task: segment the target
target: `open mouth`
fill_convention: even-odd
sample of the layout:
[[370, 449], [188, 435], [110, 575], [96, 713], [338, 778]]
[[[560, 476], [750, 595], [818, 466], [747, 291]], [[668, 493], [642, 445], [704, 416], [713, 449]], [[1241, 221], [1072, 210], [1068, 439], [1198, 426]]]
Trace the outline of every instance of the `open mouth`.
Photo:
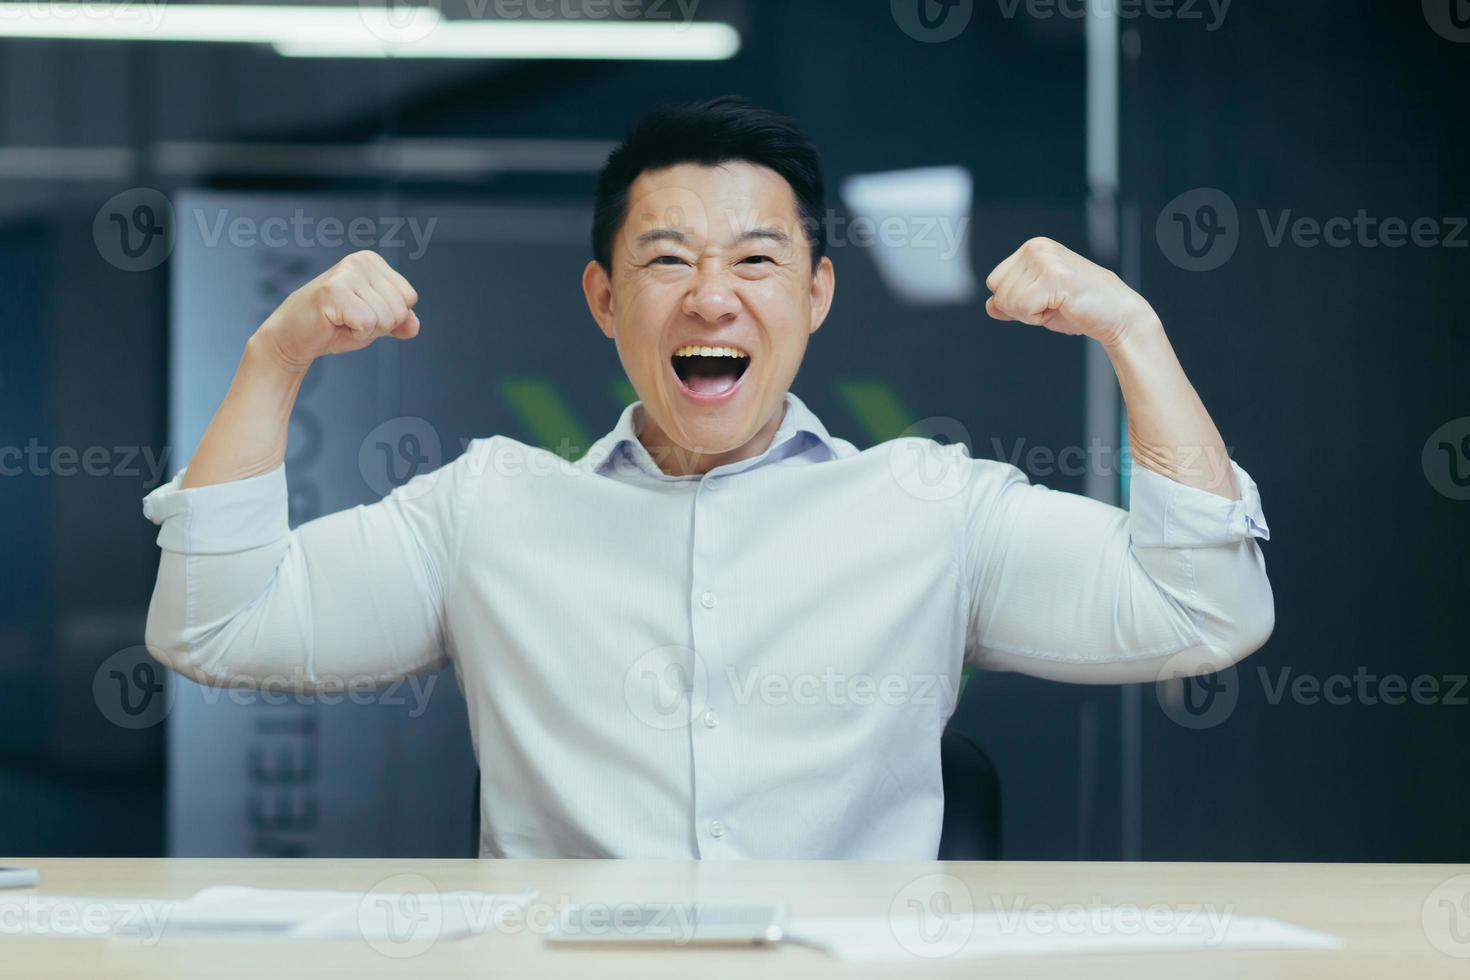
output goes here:
[[678, 349], [672, 356], [671, 362], [680, 383], [693, 394], [706, 397], [717, 397], [732, 391], [750, 365], [750, 356], [736, 347], [688, 345]]

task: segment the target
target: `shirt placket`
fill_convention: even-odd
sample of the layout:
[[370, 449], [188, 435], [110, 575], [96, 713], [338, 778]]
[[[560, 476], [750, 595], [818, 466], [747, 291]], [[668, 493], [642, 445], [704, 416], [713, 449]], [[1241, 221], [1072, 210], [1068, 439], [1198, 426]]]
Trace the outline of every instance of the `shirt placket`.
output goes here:
[[727, 478], [707, 476], [697, 484], [694, 509], [689, 601], [693, 641], [695, 682], [691, 702], [689, 735], [692, 761], [694, 837], [701, 857], [734, 857], [740, 849], [725, 816], [732, 792], [723, 760], [727, 759], [728, 713], [724, 711], [725, 669], [720, 639], [722, 621], [730, 599], [719, 576], [721, 543], [730, 539], [722, 525], [721, 493], [728, 493]]

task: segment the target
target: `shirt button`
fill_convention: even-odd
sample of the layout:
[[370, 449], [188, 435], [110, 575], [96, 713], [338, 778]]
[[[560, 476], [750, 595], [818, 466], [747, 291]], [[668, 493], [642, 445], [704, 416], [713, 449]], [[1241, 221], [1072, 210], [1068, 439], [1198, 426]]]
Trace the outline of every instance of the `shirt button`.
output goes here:
[[725, 837], [726, 829], [722, 823], [718, 820], [712, 820], [709, 825], [709, 832], [711, 836], [717, 839]]
[[712, 491], [718, 488], [720, 482], [718, 478], [707, 478], [705, 481], [705, 486], [706, 490]]
[[703, 716], [703, 721], [706, 727], [712, 729], [716, 727], [719, 723], [718, 715], [712, 710], [707, 710]]
[[704, 591], [700, 597], [700, 604], [706, 609], [712, 609], [716, 604], [716, 597], [711, 591]]

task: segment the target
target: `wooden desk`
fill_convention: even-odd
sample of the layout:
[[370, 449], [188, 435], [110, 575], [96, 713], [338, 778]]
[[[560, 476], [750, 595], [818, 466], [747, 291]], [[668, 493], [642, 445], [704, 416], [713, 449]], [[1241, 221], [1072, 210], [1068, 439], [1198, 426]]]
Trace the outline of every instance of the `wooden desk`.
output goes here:
[[1470, 904], [1465, 908], [1456, 934], [1435, 889], [1470, 866], [1042, 863], [946, 864], [803, 862], [707, 862], [17, 859], [0, 860], [40, 868], [43, 894], [184, 897], [213, 884], [368, 891], [396, 874], [423, 875], [440, 890], [541, 891], [541, 902], [642, 902], [782, 899], [796, 913], [885, 915], [896, 895], [924, 875], [949, 874], [965, 883], [979, 911], [1011, 909], [1018, 900], [1027, 908], [1101, 903], [1136, 906], [1212, 907], [1239, 915], [1267, 915], [1345, 937], [1343, 951], [1223, 951], [1045, 959], [933, 959], [855, 966], [800, 947], [733, 949], [571, 949], [547, 947], [532, 929], [439, 942], [411, 960], [387, 957], [364, 941], [311, 943], [283, 940], [172, 940], [150, 945], [128, 940], [0, 938], [0, 974], [19, 978], [68, 977], [170, 978], [340, 976], [361, 980], [410, 972], [433, 977], [597, 978], [718, 977], [912, 976], [1210, 978], [1314, 976], [1346, 978], [1470, 977], [1470, 958], [1455, 958], [1434, 944], [1470, 956]]

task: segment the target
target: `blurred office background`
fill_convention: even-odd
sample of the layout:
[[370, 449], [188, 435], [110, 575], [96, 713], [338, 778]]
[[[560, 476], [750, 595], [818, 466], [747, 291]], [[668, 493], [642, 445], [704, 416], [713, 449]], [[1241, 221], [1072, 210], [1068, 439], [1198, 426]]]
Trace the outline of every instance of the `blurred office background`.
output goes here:
[[[0, 704], [0, 854], [467, 854], [472, 773], [466, 726], [451, 673], [361, 704], [269, 704], [156, 683], [138, 649], [158, 554], [139, 500], [187, 460], [250, 331], [287, 292], [346, 254], [353, 220], [421, 290], [422, 338], [316, 366], [291, 433], [292, 520], [375, 499], [411, 466], [451, 460], [469, 438], [499, 432], [572, 455], [610, 427], [631, 395], [580, 297], [593, 177], [609, 146], [647, 106], [736, 92], [798, 117], [825, 155], [839, 288], [836, 306], [794, 387], [834, 432], [864, 447], [911, 430], [969, 442], [974, 456], [1010, 459], [1045, 485], [1126, 501], [1115, 391], [1083, 342], [986, 319], [978, 280], [1028, 236], [1049, 235], [1114, 267], [1151, 299], [1229, 446], [1262, 488], [1278, 624], [1269, 645], [1228, 675], [1122, 688], [1058, 686], [1004, 674], [973, 676], [952, 722], [993, 758], [1003, 787], [1007, 858], [1470, 861], [1466, 596], [1470, 591], [1469, 180], [1470, 13], [1463, 1], [1132, 5], [1110, 18], [1103, 3], [982, 0], [445, 1], [418, 12], [365, 1], [326, 11], [281, 3], [276, 17], [175, 2], [73, 10], [45, 3], [0, 3]], [[904, 242], [863, 242], [853, 221], [901, 218]]]

